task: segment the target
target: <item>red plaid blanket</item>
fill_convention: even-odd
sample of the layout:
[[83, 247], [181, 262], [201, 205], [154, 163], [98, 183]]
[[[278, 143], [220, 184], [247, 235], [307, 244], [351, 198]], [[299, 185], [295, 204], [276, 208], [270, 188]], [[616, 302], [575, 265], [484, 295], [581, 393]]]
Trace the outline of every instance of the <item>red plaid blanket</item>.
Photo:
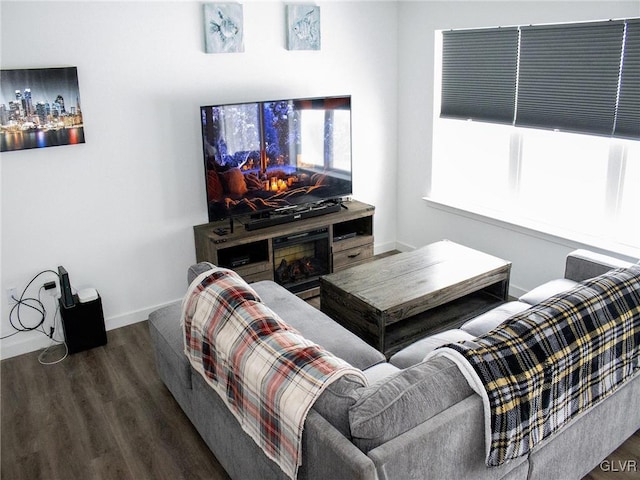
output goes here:
[[301, 461], [301, 444], [304, 421], [309, 410], [317, 398], [329, 384], [346, 374], [354, 375], [366, 383], [363, 373], [305, 338], [286, 324], [262, 302], [256, 292], [231, 270], [217, 268], [202, 274], [195, 279], [183, 301], [182, 321], [185, 337], [185, 352], [192, 365], [217, 392], [244, 429], [264, 451], [291, 478], [295, 478]]

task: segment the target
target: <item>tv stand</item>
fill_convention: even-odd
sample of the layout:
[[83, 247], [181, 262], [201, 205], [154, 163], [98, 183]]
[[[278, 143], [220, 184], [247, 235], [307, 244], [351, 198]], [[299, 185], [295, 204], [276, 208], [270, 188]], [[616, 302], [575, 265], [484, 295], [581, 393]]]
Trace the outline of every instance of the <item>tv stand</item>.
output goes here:
[[288, 223], [299, 220], [323, 215], [340, 211], [342, 202], [336, 201], [326, 201], [317, 203], [285, 208], [269, 212], [263, 216], [251, 217], [247, 220], [243, 222], [245, 229], [250, 231]]
[[[219, 266], [235, 270], [248, 282], [267, 280], [277, 281], [287, 288], [305, 298], [319, 294], [319, 287], [307, 278], [300, 278], [301, 285], [292, 284], [290, 277], [285, 281], [282, 272], [282, 258], [288, 263], [300, 259], [291, 257], [328, 257], [322, 269], [330, 273], [363, 263], [373, 257], [373, 217], [376, 207], [354, 200], [342, 203], [338, 202], [325, 207], [318, 205], [307, 206], [304, 210], [272, 216], [266, 220], [278, 222], [256, 228], [231, 228], [227, 220], [194, 226], [194, 236], [197, 262], [207, 261]], [[289, 253], [281, 249], [286, 240], [296, 244]], [[247, 218], [243, 221], [254, 222], [264, 220]], [[292, 215], [300, 215], [300, 219], [291, 219]]]

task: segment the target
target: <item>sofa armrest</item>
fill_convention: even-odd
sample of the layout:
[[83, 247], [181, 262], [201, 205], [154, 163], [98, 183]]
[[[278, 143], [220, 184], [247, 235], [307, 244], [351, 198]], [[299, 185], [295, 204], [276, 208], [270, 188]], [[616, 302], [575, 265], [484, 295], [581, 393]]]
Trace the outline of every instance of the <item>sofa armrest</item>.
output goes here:
[[187, 286], [191, 285], [191, 284], [195, 279], [199, 275], [216, 267], [211, 262], [200, 262], [189, 267], [187, 274]]
[[568, 254], [565, 267], [565, 278], [579, 282], [592, 278], [605, 273], [611, 269], [629, 267], [632, 263], [609, 256], [582, 249], [578, 249]]
[[431, 478], [438, 479], [458, 479], [471, 478], [475, 480], [526, 479], [528, 470], [528, 461], [526, 456], [512, 460], [501, 466], [488, 468], [485, 464], [485, 438], [483, 405], [480, 397], [476, 393], [457, 403], [430, 419], [370, 451], [368, 455], [376, 466], [380, 480]]
[[342, 478], [357, 480], [378, 480], [375, 466], [372, 460], [362, 452], [317, 412], [311, 410], [307, 417], [303, 434], [303, 458], [298, 477], [307, 480], [320, 480]]

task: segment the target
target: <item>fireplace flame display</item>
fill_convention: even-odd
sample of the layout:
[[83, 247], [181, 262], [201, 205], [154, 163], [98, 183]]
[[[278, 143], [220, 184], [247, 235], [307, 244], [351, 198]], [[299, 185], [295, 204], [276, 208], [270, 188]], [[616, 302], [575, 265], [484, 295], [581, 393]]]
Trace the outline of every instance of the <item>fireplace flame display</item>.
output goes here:
[[328, 229], [324, 228], [307, 232], [293, 234], [289, 236], [274, 238], [274, 277], [277, 283], [288, 287], [297, 286], [311, 287], [316, 285], [320, 276], [329, 273], [329, 246]]
[[289, 263], [286, 259], [282, 259], [279, 266], [275, 271], [276, 281], [281, 284], [296, 283], [313, 276], [317, 276], [328, 272], [322, 270], [319, 260], [311, 257], [305, 257], [305, 258], [294, 260]]

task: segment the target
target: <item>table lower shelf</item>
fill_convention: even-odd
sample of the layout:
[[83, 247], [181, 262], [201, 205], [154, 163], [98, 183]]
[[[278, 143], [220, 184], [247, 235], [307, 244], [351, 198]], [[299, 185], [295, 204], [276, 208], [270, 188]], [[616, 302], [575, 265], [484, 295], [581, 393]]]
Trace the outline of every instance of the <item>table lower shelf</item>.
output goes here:
[[388, 357], [420, 339], [448, 329], [458, 328], [467, 321], [504, 303], [504, 299], [484, 291], [478, 291], [404, 320], [397, 322], [386, 327], [383, 337], [383, 353]]
[[347, 298], [342, 295], [337, 295], [324, 285], [321, 289], [321, 310], [349, 330], [383, 353], [387, 358], [407, 346], [426, 336], [445, 330], [459, 327], [468, 320], [489, 310], [505, 302], [505, 298], [496, 293], [503, 290], [503, 284], [499, 283], [478, 291], [470, 293], [457, 299], [427, 310], [419, 314], [391, 323], [382, 312], [363, 309], [357, 298]]

